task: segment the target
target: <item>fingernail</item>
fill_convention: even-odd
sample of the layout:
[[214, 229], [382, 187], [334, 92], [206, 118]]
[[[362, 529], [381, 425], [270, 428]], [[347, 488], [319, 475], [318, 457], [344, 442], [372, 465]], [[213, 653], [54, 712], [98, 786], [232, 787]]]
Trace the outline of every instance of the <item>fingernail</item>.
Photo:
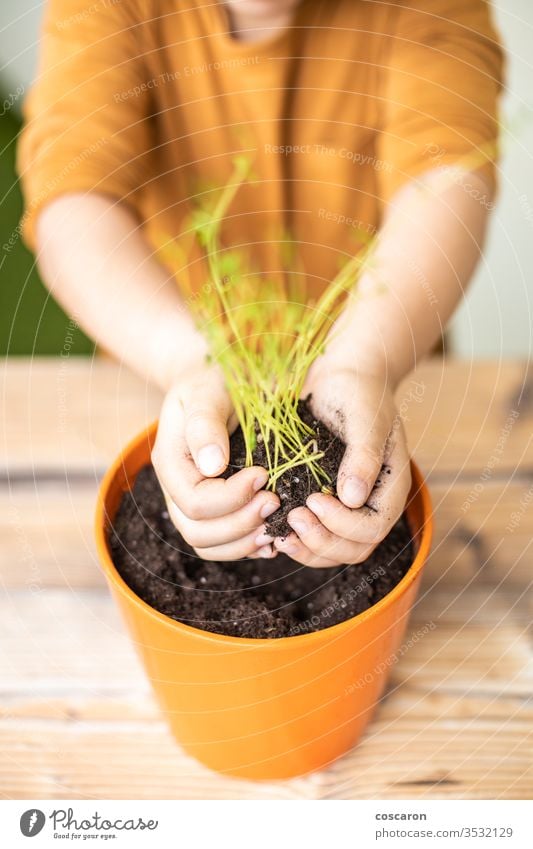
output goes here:
[[308, 530], [308, 525], [300, 520], [295, 521], [290, 519], [289, 523], [295, 532], [300, 536], [302, 536], [306, 534]]
[[273, 514], [278, 508], [278, 504], [275, 502], [266, 502], [262, 507], [260, 511], [260, 517], [264, 519]]
[[267, 477], [260, 477], [255, 479], [252, 486], [253, 486], [253, 490], [256, 492], [262, 489], [265, 485], [267, 481]]
[[356, 476], [349, 476], [343, 481], [342, 488], [342, 500], [345, 504], [347, 506], [355, 508], [361, 507], [366, 501], [369, 495], [368, 488], [364, 481], [360, 478]]
[[307, 505], [312, 512], [318, 517], [322, 517], [324, 514], [323, 506], [321, 502], [317, 499], [315, 501], [312, 497], [307, 501]]
[[212, 476], [222, 471], [225, 464], [225, 460], [224, 455], [221, 449], [218, 445], [212, 444], [201, 448], [198, 454], [198, 468], [205, 476]]
[[270, 545], [266, 545], [259, 549], [257, 553], [258, 553], [260, 557], [265, 558], [270, 558], [272, 555], [272, 549]]

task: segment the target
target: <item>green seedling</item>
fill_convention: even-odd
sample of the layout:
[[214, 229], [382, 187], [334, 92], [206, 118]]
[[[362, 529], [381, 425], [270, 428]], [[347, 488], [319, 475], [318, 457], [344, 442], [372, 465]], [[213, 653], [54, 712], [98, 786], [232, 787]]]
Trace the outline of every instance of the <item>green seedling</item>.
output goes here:
[[[319, 488], [332, 493], [331, 481], [321, 464], [323, 454], [318, 450], [315, 433], [298, 415], [298, 406], [307, 373], [314, 360], [324, 351], [334, 324], [347, 298], [354, 296], [357, 279], [369, 258], [373, 243], [345, 263], [335, 278], [314, 303], [307, 302], [300, 273], [291, 275], [291, 267], [282, 275], [266, 279], [253, 271], [244, 251], [221, 246], [221, 228], [233, 200], [240, 187], [250, 178], [250, 163], [241, 156], [234, 160], [233, 174], [211, 204], [204, 199], [189, 217], [188, 235], [200, 248], [207, 264], [209, 277], [198, 291], [191, 286], [186, 272], [192, 244], [186, 249], [187, 238], [166, 240], [162, 250], [163, 259], [175, 270], [181, 289], [189, 288], [187, 301], [199, 328], [208, 340], [211, 360], [221, 368], [242, 431], [246, 448], [246, 465], [253, 465], [257, 442], [262, 442], [265, 450], [269, 489], [274, 490], [280, 477], [298, 466], [306, 466]], [[284, 253], [293, 263], [295, 254], [287, 238]]]

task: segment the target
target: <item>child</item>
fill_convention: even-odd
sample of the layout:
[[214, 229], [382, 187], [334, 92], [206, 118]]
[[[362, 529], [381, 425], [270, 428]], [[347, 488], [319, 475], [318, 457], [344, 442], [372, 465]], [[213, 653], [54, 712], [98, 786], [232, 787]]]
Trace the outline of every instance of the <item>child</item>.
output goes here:
[[[53, 294], [100, 344], [165, 391], [153, 463], [169, 499], [172, 520], [200, 557], [221, 560], [274, 555], [281, 550], [302, 564], [319, 567], [363, 561], [402, 513], [410, 485], [408, 450], [393, 394], [399, 382], [438, 340], [471, 275], [479, 255], [494, 191], [494, 156], [503, 57], [484, 0], [210, 0], [127, 0], [48, 0], [39, 75], [26, 104], [26, 124], [18, 153], [25, 194], [24, 235], [37, 254], [42, 276]], [[235, 153], [251, 156], [257, 180], [238, 194], [224, 235], [228, 243], [249, 245], [256, 265], [266, 272], [280, 269], [280, 233], [289, 231], [299, 247], [310, 298], [322, 289], [338, 270], [339, 262], [379, 232], [374, 260], [359, 281], [359, 297], [347, 304], [325, 353], [310, 368], [305, 391], [312, 392], [314, 413], [328, 423], [340, 415], [346, 449], [339, 475], [338, 497], [317, 493], [288, 517], [294, 533], [282, 540], [265, 535], [263, 522], [278, 506], [277, 496], [264, 490], [266, 470], [248, 467], [226, 480], [218, 478], [228, 462], [228, 432], [236, 422], [219, 370], [206, 360], [206, 347], [171, 276], [156, 258], [158, 233], [179, 234], [193, 195], [227, 179]], [[392, 472], [372, 495], [376, 511], [364, 508], [384, 461]]]

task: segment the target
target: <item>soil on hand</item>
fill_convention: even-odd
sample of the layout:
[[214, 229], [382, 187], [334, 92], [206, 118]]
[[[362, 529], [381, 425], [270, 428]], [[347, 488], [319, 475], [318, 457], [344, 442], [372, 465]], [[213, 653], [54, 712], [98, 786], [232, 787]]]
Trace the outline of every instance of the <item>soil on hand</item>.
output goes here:
[[370, 607], [390, 592], [408, 570], [413, 558], [413, 548], [407, 523], [402, 516], [387, 537], [364, 563], [327, 569], [309, 569], [280, 554], [273, 560], [241, 560], [234, 562], [214, 562], [201, 560], [184, 541], [170, 520], [162, 492], [152, 466], [147, 464], [139, 473], [132, 491], [124, 494], [110, 533], [110, 542], [113, 561], [119, 573], [136, 594], [155, 609], [172, 618], [199, 629], [238, 637], [275, 638], [297, 635], [323, 629], [355, 616]]
[[[274, 537], [286, 537], [293, 531], [287, 521], [287, 516], [292, 509], [304, 505], [310, 493], [321, 491], [321, 487], [317, 482], [305, 464], [287, 470], [276, 482], [276, 492], [280, 499], [280, 507], [265, 523], [267, 533]], [[311, 428], [314, 434], [309, 436], [307, 442], [314, 440], [317, 452], [324, 452], [324, 456], [320, 461], [320, 465], [329, 477], [331, 491], [335, 493], [338, 470], [345, 450], [344, 442], [329, 430], [325, 424], [314, 416], [309, 404], [310, 398], [298, 403], [298, 413], [302, 421]], [[245, 467], [246, 451], [242, 431], [239, 426], [230, 439], [230, 461], [223, 477], [227, 477]], [[264, 444], [259, 440], [253, 453], [254, 464], [267, 468], [267, 452]]]

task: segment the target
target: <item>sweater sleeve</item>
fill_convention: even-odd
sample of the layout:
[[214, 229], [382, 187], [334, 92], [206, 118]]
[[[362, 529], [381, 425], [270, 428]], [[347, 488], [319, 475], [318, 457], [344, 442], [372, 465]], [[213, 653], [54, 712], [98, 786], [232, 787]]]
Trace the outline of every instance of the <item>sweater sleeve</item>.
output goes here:
[[147, 116], [148, 89], [143, 60], [136, 43], [135, 3], [108, 0], [88, 6], [85, 0], [49, 0], [45, 13], [37, 78], [24, 104], [25, 123], [18, 146], [18, 168], [26, 205], [21, 222], [22, 233], [30, 247], [35, 247], [35, 221], [40, 210], [56, 196], [73, 191], [98, 191], [135, 206], [135, 198], [147, 177], [147, 161], [150, 148], [149, 120]]
[[498, 104], [503, 74], [503, 53], [491, 21], [488, 3], [483, 0], [405, 0], [396, 8], [396, 24], [387, 53], [386, 65], [383, 70], [380, 95], [382, 112], [379, 154], [385, 165], [380, 174], [380, 195], [384, 204], [407, 181], [426, 171], [440, 166], [449, 168], [458, 167], [482, 173], [490, 185], [494, 185], [499, 133]]

